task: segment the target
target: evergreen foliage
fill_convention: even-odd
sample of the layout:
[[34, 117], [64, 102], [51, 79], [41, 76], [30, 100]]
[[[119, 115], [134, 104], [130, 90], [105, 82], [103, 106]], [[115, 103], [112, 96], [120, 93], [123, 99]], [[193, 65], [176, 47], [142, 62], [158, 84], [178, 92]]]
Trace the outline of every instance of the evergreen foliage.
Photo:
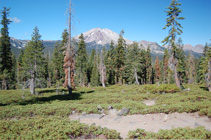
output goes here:
[[105, 59], [105, 63], [107, 70], [107, 80], [108, 84], [115, 84], [115, 68], [114, 70], [115, 66], [115, 60], [114, 62], [115, 58], [115, 52], [114, 43], [115, 42], [111, 41], [110, 46], [110, 50], [107, 51]]
[[170, 6], [166, 8], [169, 10], [167, 12], [166, 10], [168, 18], [166, 20], [166, 24], [164, 28], [162, 29], [170, 28], [169, 31], [169, 35], [161, 42], [165, 44], [163, 45], [170, 44], [171, 46], [171, 62], [174, 68], [173, 68], [175, 80], [176, 85], [180, 88], [181, 88], [181, 79], [179, 79], [177, 68], [178, 58], [176, 58], [176, 53], [177, 49], [176, 42], [175, 43], [177, 34], [178, 35], [180, 35], [184, 32], [180, 29], [183, 28], [179, 22], [178, 21], [178, 20], [182, 20], [186, 19], [183, 17], [179, 17], [180, 13], [182, 13], [182, 11], [179, 7], [181, 6], [181, 3], [178, 3], [178, 0], [171, 0]]
[[139, 84], [139, 79], [138, 72], [139, 72], [141, 67], [141, 63], [140, 58], [141, 58], [139, 46], [137, 42], [133, 42], [133, 44], [129, 46], [128, 45], [128, 49], [126, 57], [125, 66], [125, 75], [127, 83], [132, 84], [134, 84], [139, 85], [140, 83]]
[[97, 62], [98, 56], [96, 55], [94, 55], [94, 62], [91, 75], [91, 85], [94, 86], [98, 86], [99, 84], [99, 77], [98, 64], [98, 60]]
[[89, 57], [87, 68], [87, 75], [88, 83], [92, 82], [91, 81], [92, 74], [92, 70], [94, 66], [95, 60], [94, 60], [96, 52], [95, 49], [92, 49], [91, 55]]
[[8, 19], [10, 8], [3, 7], [3, 9], [1, 12], [1, 17], [2, 17], [1, 21], [1, 25], [3, 26], [1, 29], [0, 46], [0, 71], [1, 89], [5, 89], [3, 90], [14, 88], [15, 80], [14, 70], [15, 64], [14, 66], [15, 61], [12, 57], [11, 47], [9, 33], [9, 27], [8, 27], [11, 22], [9, 18]]
[[160, 63], [157, 55], [155, 63], [155, 81], [158, 82], [159, 82], [161, 74]]
[[[64, 82], [64, 77], [63, 64], [63, 60], [64, 56], [63, 51], [63, 47], [61, 43], [60, 45], [58, 41], [55, 45], [55, 47], [53, 53], [52, 59], [53, 67], [52, 65], [53, 69], [53, 75], [52, 79], [53, 79], [52, 81], [54, 84], [59, 83], [59, 85]], [[64, 42], [64, 40], [61, 41]]]
[[[26, 44], [25, 49], [22, 60], [23, 72], [25, 73], [24, 77], [27, 81], [26, 86], [29, 82], [30, 88], [30, 90], [31, 94], [35, 94], [35, 86], [38, 85], [38, 84], [42, 87], [43, 80], [43, 76], [45, 71], [44, 59], [43, 54], [43, 50], [44, 48], [41, 40], [41, 36], [39, 33], [38, 27], [36, 26], [32, 35], [31, 41], [29, 41], [27, 45]], [[37, 81], [37, 84], [36, 83]]]
[[123, 76], [124, 72], [125, 60], [125, 49], [126, 45], [125, 41], [123, 37], [124, 33], [124, 31], [123, 29], [120, 33], [117, 46], [115, 49], [115, 61], [114, 59], [115, 63], [114, 61], [115, 69], [115, 84], [123, 84]]
[[78, 82], [78, 83], [80, 86], [84, 86], [87, 85], [88, 80], [87, 77], [87, 66], [88, 58], [86, 48], [86, 44], [84, 40], [83, 34], [81, 34], [79, 38], [80, 40], [78, 45], [78, 49], [76, 53], [77, 57], [76, 55], [76, 74]]
[[152, 70], [152, 60], [150, 46], [147, 47], [146, 56], [146, 72], [147, 74], [146, 79], [146, 83], [149, 83], [147, 84], [153, 83], [153, 81], [152, 78], [153, 80], [152, 76], [153, 78], [152, 72], [153, 68]]
[[185, 56], [186, 58], [183, 48], [182, 40], [180, 37], [177, 44], [178, 47], [176, 49], [176, 57], [178, 61], [177, 64], [177, 70], [179, 78], [182, 84], [183, 82], [186, 83], [187, 83], [187, 79], [188, 81], [187, 77], [186, 72], [187, 74], [187, 65], [185, 60], [186, 60]]

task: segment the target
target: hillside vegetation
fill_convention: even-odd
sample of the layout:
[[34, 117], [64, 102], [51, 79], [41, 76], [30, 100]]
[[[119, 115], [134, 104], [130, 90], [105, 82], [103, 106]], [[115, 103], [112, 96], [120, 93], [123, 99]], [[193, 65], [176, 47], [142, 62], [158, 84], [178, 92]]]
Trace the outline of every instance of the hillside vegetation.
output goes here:
[[[14, 139], [22, 137], [29, 138], [76, 138], [82, 135], [95, 135], [105, 134], [109, 138], [120, 138], [119, 133], [114, 130], [103, 129], [93, 126], [89, 127], [78, 122], [69, 122], [68, 117], [72, 111], [79, 113], [85, 112], [89, 114], [94, 113], [99, 113], [97, 107], [99, 104], [106, 111], [108, 106], [110, 105], [119, 110], [125, 107], [130, 109], [129, 114], [167, 113], [178, 112], [199, 112], [200, 115], [206, 115], [211, 118], [211, 94], [209, 93], [204, 85], [185, 85], [185, 87], [190, 88], [190, 91], [182, 91], [174, 85], [144, 85], [140, 86], [134, 85], [115, 85], [104, 88], [100, 87], [87, 88], [89, 87], [79, 88], [75, 89], [72, 95], [68, 95], [66, 89], [60, 89], [59, 95], [57, 94], [56, 89], [52, 88], [44, 89], [38, 89], [39, 96], [29, 94], [29, 90], [24, 90], [24, 96], [22, 90], [14, 90], [0, 91], [0, 127], [1, 139], [6, 139], [10, 138]], [[147, 106], [142, 102], [146, 100], [155, 100], [156, 104], [152, 106]], [[96, 131], [96, 134], [92, 133]], [[131, 134], [129, 138], [132, 138]]]

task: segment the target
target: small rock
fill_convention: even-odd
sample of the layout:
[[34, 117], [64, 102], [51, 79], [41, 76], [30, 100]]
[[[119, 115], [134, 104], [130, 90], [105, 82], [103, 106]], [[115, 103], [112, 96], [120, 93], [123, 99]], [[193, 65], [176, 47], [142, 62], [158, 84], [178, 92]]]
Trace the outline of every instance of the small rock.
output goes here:
[[108, 109], [109, 110], [114, 108], [112, 106], [108, 106], [107, 110]]
[[102, 134], [97, 137], [100, 139], [106, 139], [108, 138], [104, 135]]
[[82, 115], [85, 116], [86, 114], [86, 112], [82, 112]]
[[120, 116], [124, 116], [123, 115], [125, 116], [129, 113], [130, 109], [126, 108], [124, 108], [116, 115]]
[[101, 112], [99, 113], [104, 113], [104, 109], [102, 109], [97, 111]]
[[143, 122], [143, 124], [146, 124], [146, 122]]
[[97, 107], [98, 110], [102, 110], [102, 108], [99, 104]]
[[108, 111], [108, 115], [117, 116], [117, 110], [115, 109], [111, 109]]
[[72, 111], [71, 114], [75, 114], [75, 111]]

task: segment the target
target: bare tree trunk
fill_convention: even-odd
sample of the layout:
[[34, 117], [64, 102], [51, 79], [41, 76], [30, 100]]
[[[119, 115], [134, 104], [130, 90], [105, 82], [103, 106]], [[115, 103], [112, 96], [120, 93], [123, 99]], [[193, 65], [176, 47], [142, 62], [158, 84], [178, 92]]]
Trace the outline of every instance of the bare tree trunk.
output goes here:
[[34, 95], [35, 93], [35, 80], [34, 75], [33, 75], [30, 81], [30, 89], [31, 95]]
[[36, 58], [35, 56], [35, 61], [33, 70], [32, 70], [30, 84], [30, 89], [31, 95], [34, 95], [35, 93], [35, 85], [36, 73], [37, 67], [36, 62]]
[[70, 0], [69, 15], [69, 36], [67, 50], [68, 55], [69, 53], [68, 58], [69, 56], [68, 61], [68, 76], [67, 74], [68, 81], [67, 86], [69, 94], [73, 93], [72, 92], [71, 81], [71, 68], [70, 70], [71, 64], [71, 59], [70, 61], [71, 57], [71, 0]]
[[135, 68], [134, 74], [136, 82], [134, 83], [137, 85], [139, 85], [138, 77], [137, 73], [137, 69]]
[[175, 56], [175, 50], [173, 53], [173, 57], [174, 71], [174, 76], [175, 82], [177, 86], [177, 87], [181, 89], [181, 82], [178, 75], [177, 68], [177, 63], [175, 59], [176, 59]]
[[116, 85], [118, 80], [117, 77], [117, 70], [115, 73], [115, 83]]
[[3, 78], [2, 85], [2, 90], [7, 90], [7, 83], [5, 78]]
[[99, 71], [100, 73], [100, 82], [101, 82], [103, 87], [105, 87], [106, 77], [106, 66], [104, 64], [104, 53], [102, 49], [101, 54], [101, 59]]

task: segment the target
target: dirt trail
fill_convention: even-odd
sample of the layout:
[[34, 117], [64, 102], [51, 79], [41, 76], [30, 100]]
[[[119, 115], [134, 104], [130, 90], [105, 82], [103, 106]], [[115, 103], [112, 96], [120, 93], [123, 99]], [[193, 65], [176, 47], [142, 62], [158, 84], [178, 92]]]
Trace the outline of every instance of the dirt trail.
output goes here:
[[76, 115], [70, 115], [70, 119], [73, 120], [80, 120], [81, 123], [85, 123], [90, 125], [93, 124], [98, 125], [96, 126], [106, 127], [110, 129], [114, 129], [118, 131], [123, 139], [127, 138], [127, 135], [130, 130], [134, 130], [138, 128], [144, 129], [147, 131], [156, 132], [160, 129], [170, 129], [180, 127], [188, 127], [195, 128], [193, 127], [203, 126], [207, 129], [211, 131], [211, 121], [207, 116], [201, 117], [197, 114], [199, 113], [175, 113], [169, 114], [159, 113], [161, 114], [156, 114], [138, 115], [134, 115], [120, 116], [112, 115], [92, 114], [80, 115], [74, 114]]

